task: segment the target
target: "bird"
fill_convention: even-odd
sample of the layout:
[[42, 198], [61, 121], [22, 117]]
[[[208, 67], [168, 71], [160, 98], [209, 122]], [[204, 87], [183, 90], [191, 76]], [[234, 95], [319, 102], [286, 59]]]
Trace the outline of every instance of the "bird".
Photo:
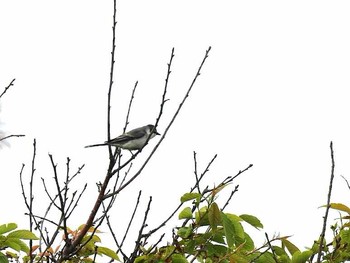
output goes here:
[[160, 135], [157, 131], [154, 125], [148, 124], [150, 125], [143, 126], [129, 131], [113, 139], [104, 142], [104, 143], [85, 146], [85, 148], [101, 146], [105, 146], [109, 145], [128, 150], [130, 151], [135, 150], [140, 150], [145, 146], [147, 141], [151, 139], [157, 135]]

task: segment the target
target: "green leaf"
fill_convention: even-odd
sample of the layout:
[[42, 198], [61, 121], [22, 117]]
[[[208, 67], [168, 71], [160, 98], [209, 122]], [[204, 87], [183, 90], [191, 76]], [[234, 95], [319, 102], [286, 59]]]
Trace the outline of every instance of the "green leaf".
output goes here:
[[212, 234], [211, 236], [211, 240], [212, 240], [218, 243], [222, 244], [226, 244], [226, 243], [223, 236], [224, 236], [224, 231], [221, 231], [224, 229], [220, 229], [220, 231], [216, 231], [211, 233]]
[[87, 242], [87, 240], [89, 244], [90, 242], [94, 248], [94, 244], [98, 242], [101, 242], [101, 240], [99, 236], [95, 235], [91, 236], [92, 235], [85, 235], [80, 243], [83, 244]]
[[211, 244], [212, 243], [207, 243], [205, 247], [205, 251], [207, 251], [209, 257], [214, 257], [212, 256], [219, 257], [224, 257], [227, 253], [227, 248], [226, 246]]
[[263, 226], [262, 223], [260, 221], [257, 217], [251, 215], [245, 214], [243, 214], [239, 216], [239, 217], [249, 224], [258, 229], [261, 228], [262, 230]]
[[283, 255], [278, 258], [279, 262], [280, 263], [291, 263], [291, 260], [288, 255]]
[[284, 249], [278, 246], [272, 246], [273, 250], [276, 254], [278, 256], [288, 256], [288, 255]]
[[313, 254], [314, 253], [310, 250], [306, 250], [302, 252], [300, 256], [300, 261], [298, 262], [303, 262], [303, 263], [308, 261], [308, 260]]
[[181, 238], [186, 239], [192, 234], [192, 229], [193, 231], [192, 227], [181, 227], [177, 232], [177, 233]]
[[284, 238], [282, 239], [281, 240], [283, 245], [287, 248], [291, 255], [293, 255], [297, 252], [300, 252], [300, 250], [292, 243], [288, 240]]
[[38, 240], [39, 238], [37, 237], [31, 232], [27, 230], [17, 230], [10, 233], [9, 233], [7, 237], [23, 239], [28, 240]]
[[137, 257], [134, 262], [135, 263], [142, 263], [146, 262], [146, 261], [148, 257], [147, 255], [143, 255], [138, 257]]
[[175, 246], [169, 245], [171, 246], [162, 247], [159, 249], [159, 253], [162, 254], [162, 258], [167, 258], [171, 256], [175, 252], [176, 248]]
[[256, 261], [253, 262], [257, 263], [276, 263], [276, 261], [275, 261], [273, 256], [272, 253], [268, 252], [262, 254], [260, 254], [262, 255], [258, 257]]
[[17, 240], [11, 239], [7, 239], [4, 243], [3, 241], [3, 246], [12, 248], [12, 249], [17, 251], [18, 253], [21, 249], [21, 246], [16, 242], [18, 239]]
[[222, 219], [221, 218], [221, 212], [217, 204], [214, 201], [209, 208], [208, 215], [209, 222], [211, 227], [215, 230], [219, 224], [221, 224]]
[[8, 259], [7, 258], [4, 254], [0, 252], [0, 263], [9, 263]]
[[195, 213], [195, 215], [196, 223], [200, 226], [204, 226], [209, 225], [208, 213], [208, 209], [205, 205], [204, 207], [201, 207], [200, 210]]
[[115, 251], [112, 250], [106, 247], [98, 247], [97, 249], [97, 253], [100, 254], [106, 255], [107, 256], [111, 258], [112, 259], [120, 261], [118, 256]]
[[235, 235], [239, 238], [241, 242], [240, 242], [241, 244], [243, 240], [244, 241], [245, 236], [244, 234], [244, 230], [240, 222], [242, 219], [236, 215], [232, 214], [226, 213], [227, 217], [231, 220], [234, 226]]
[[179, 219], [191, 219], [193, 217], [191, 208], [189, 207], [187, 207], [183, 209], [179, 214]]
[[346, 243], [350, 243], [350, 230], [344, 230], [344, 229], [340, 231], [340, 235], [342, 244]]
[[201, 194], [197, 193], [186, 193], [182, 196], [181, 196], [180, 200], [182, 204], [183, 203], [194, 199], [197, 199], [197, 201], [201, 198]]
[[29, 252], [29, 247], [21, 240], [17, 238], [10, 238], [8, 236], [5, 242], [5, 243], [10, 242], [11, 242], [11, 245], [15, 247], [12, 248], [17, 251], [23, 251], [27, 253]]
[[226, 239], [228, 247], [233, 247], [235, 242], [235, 237], [234, 239], [235, 231], [234, 226], [232, 222], [227, 216], [225, 213], [222, 213], [221, 218], [222, 216], [222, 221], [224, 229]]
[[180, 254], [174, 254], [171, 256], [172, 262], [173, 263], [188, 263], [187, 259], [182, 255]]
[[248, 251], [250, 251], [254, 249], [255, 248], [254, 243], [254, 242], [251, 238], [247, 233], [244, 233], [245, 235], [243, 248]]
[[301, 261], [299, 262], [300, 258], [299, 257], [301, 256], [301, 252], [300, 251], [296, 251], [292, 256], [292, 258], [291, 263], [302, 263]]
[[10, 224], [6, 224], [0, 225], [0, 235], [11, 231], [17, 228], [17, 224], [15, 223], [8, 223]]

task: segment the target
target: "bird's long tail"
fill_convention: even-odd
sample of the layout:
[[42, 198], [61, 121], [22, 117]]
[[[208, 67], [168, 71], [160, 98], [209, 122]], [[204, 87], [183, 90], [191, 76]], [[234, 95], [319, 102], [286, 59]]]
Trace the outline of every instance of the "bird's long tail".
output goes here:
[[95, 145], [89, 145], [84, 147], [87, 148], [100, 146], [105, 146], [109, 144], [93, 144]]

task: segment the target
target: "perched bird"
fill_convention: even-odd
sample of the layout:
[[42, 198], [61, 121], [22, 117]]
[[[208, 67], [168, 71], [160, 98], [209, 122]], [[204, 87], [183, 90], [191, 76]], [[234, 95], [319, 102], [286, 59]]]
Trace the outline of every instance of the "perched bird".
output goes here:
[[117, 147], [131, 151], [134, 150], [138, 150], [142, 149], [145, 145], [148, 138], [151, 139], [155, 136], [161, 134], [159, 134], [154, 126], [150, 124], [139, 128], [134, 129], [123, 134], [115, 138], [105, 142], [101, 144], [90, 145], [84, 147], [86, 148], [90, 147], [103, 146], [109, 145]]

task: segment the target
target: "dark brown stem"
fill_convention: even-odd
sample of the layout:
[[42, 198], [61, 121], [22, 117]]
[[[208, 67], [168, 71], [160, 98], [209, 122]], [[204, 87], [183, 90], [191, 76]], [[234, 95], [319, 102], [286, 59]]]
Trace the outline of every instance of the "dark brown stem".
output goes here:
[[327, 205], [324, 218], [322, 230], [319, 241], [320, 242], [319, 247], [317, 259], [317, 263], [320, 263], [321, 261], [322, 251], [324, 247], [324, 241], [326, 229], [327, 222], [329, 210], [330, 208], [330, 203], [332, 190], [334, 175], [335, 163], [334, 158], [333, 143], [331, 140], [330, 144], [331, 158], [331, 173], [329, 187], [328, 195], [327, 200]]

